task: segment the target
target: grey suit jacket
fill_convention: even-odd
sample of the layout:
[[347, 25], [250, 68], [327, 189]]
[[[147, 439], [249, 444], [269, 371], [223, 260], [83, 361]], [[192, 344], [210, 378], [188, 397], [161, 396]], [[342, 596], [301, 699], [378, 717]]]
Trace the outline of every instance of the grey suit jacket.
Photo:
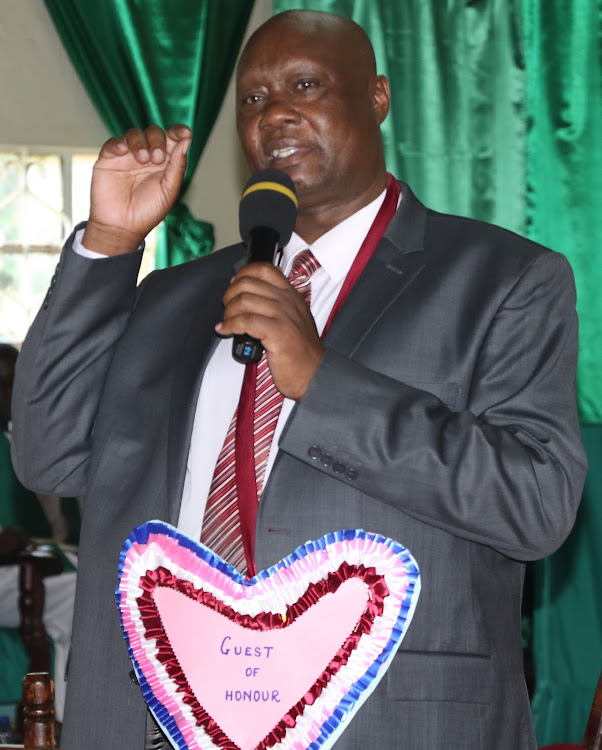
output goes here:
[[[548, 555], [561, 544], [573, 524], [585, 472], [575, 399], [577, 324], [572, 274], [564, 257], [497, 227], [429, 211], [404, 186], [399, 210], [325, 338], [326, 354], [302, 402], [294, 409], [280, 441], [280, 451], [261, 500], [256, 528], [257, 569], [269, 566], [306, 541], [342, 528], [362, 528], [396, 538], [410, 549], [422, 570], [422, 593], [410, 629], [387, 674], [336, 744], [337, 750], [378, 747], [411, 750], [531, 750], [536, 747], [523, 675], [520, 616], [524, 561]], [[14, 462], [20, 479], [34, 490], [88, 497], [82, 532], [73, 647], [62, 750], [142, 749], [146, 711], [137, 685], [133, 683], [114, 598], [119, 550], [133, 527], [155, 517], [177, 523], [196, 400], [203, 372], [216, 343], [213, 327], [222, 314], [221, 297], [245, 249], [236, 245], [197, 261], [152, 274], [135, 290], [139, 253], [93, 262], [74, 253], [67, 244], [46, 299], [20, 354], [14, 400]]]

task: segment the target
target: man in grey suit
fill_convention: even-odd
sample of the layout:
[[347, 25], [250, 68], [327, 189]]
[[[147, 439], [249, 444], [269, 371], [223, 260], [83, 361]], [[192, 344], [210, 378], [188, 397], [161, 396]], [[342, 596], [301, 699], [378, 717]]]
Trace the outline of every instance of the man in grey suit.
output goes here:
[[68, 241], [46, 300], [23, 347], [15, 390], [14, 461], [21, 480], [33, 489], [88, 497], [81, 539], [78, 592], [62, 750], [144, 747], [146, 714], [139, 688], [132, 680], [113, 595], [119, 550], [134, 526], [156, 517], [194, 534], [200, 533], [211, 475], [238, 398], [244, 367], [231, 361], [228, 337], [245, 332], [262, 341], [275, 385], [285, 398], [255, 525], [255, 560], [258, 570], [271, 565], [304, 542], [342, 528], [361, 528], [395, 538], [410, 549], [421, 568], [422, 592], [411, 627], [387, 674], [336, 743], [337, 749], [394, 748], [401, 750], [533, 750], [536, 746], [523, 674], [520, 617], [524, 562], [550, 554], [562, 543], [573, 525], [585, 472], [575, 399], [577, 324], [572, 274], [564, 257], [497, 227], [430, 211], [402, 184], [395, 214], [326, 333], [321, 337], [337, 295], [389, 192], [379, 128], [389, 108], [389, 86], [376, 72], [371, 45], [360, 28], [344, 18], [315, 12], [288, 12], [271, 19], [255, 33], [244, 50], [237, 73], [237, 127], [251, 171], [274, 166], [292, 177], [300, 200], [296, 230], [282, 257], [285, 273], [297, 252], [309, 246], [321, 265], [312, 278], [311, 312], [278, 267], [260, 263], [244, 265], [245, 249], [239, 244], [197, 261], [153, 274], [135, 289], [143, 238], [165, 215], [178, 192], [191, 133], [184, 126], [131, 131], [104, 144], [94, 172], [90, 221]]

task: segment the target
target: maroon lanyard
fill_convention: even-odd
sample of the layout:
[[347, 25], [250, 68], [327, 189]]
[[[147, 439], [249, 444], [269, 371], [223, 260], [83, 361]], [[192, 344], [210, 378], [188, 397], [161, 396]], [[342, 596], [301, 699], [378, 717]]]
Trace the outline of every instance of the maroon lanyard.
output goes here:
[[334, 318], [339, 311], [348, 295], [368, 262], [392, 218], [396, 211], [401, 188], [399, 183], [391, 174], [387, 172], [386, 194], [383, 202], [359, 250], [349, 271], [323, 331], [322, 338], [330, 326]]
[[[253, 432], [254, 409], [257, 365], [247, 365], [238, 407], [235, 446], [235, 465], [237, 489], [237, 502], [241, 525], [241, 532], [248, 569], [247, 575], [251, 577], [256, 574], [254, 559], [254, 537], [257, 508], [257, 490], [254, 457]], [[387, 173], [386, 192], [385, 198], [364, 241], [361, 246], [347, 275], [322, 334], [326, 332], [373, 253], [396, 210], [400, 191], [400, 184], [391, 174]]]

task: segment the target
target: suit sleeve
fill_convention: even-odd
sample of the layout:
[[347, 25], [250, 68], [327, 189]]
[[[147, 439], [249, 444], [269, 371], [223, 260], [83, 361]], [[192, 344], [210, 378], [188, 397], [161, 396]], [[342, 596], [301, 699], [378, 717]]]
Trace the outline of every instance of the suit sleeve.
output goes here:
[[[283, 433], [279, 448], [300, 460], [421, 521], [477, 543], [487, 545], [512, 558], [526, 560], [549, 555], [563, 542], [573, 525], [587, 467], [580, 437], [575, 392], [577, 349], [577, 324], [574, 283], [569, 265], [562, 255], [548, 251], [537, 256], [516, 282], [492, 320], [473, 371], [469, 374], [465, 408], [454, 412], [433, 395], [383, 375], [329, 349], [305, 395]], [[327, 451], [350, 469], [336, 473], [316, 458]]]
[[136, 284], [142, 251], [99, 260], [90, 259], [77, 254], [72, 249], [73, 234], [65, 246], [45, 300], [26, 338], [18, 358], [13, 393], [12, 415], [13, 425], [12, 457], [15, 470], [23, 484], [35, 491], [68, 496], [86, 496], [88, 471], [95, 418], [115, 345], [126, 328], [136, 297]]

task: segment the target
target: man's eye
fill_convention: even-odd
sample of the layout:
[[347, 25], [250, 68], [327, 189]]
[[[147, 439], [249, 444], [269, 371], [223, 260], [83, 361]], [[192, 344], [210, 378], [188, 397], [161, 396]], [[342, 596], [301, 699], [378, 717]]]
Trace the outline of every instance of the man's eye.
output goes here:
[[254, 104], [260, 101], [261, 101], [262, 98], [260, 94], [251, 94], [249, 95], [243, 99], [243, 104]]
[[319, 82], [315, 80], [310, 80], [309, 79], [300, 81], [296, 84], [296, 88], [303, 90], [306, 90], [314, 88], [318, 86]]

